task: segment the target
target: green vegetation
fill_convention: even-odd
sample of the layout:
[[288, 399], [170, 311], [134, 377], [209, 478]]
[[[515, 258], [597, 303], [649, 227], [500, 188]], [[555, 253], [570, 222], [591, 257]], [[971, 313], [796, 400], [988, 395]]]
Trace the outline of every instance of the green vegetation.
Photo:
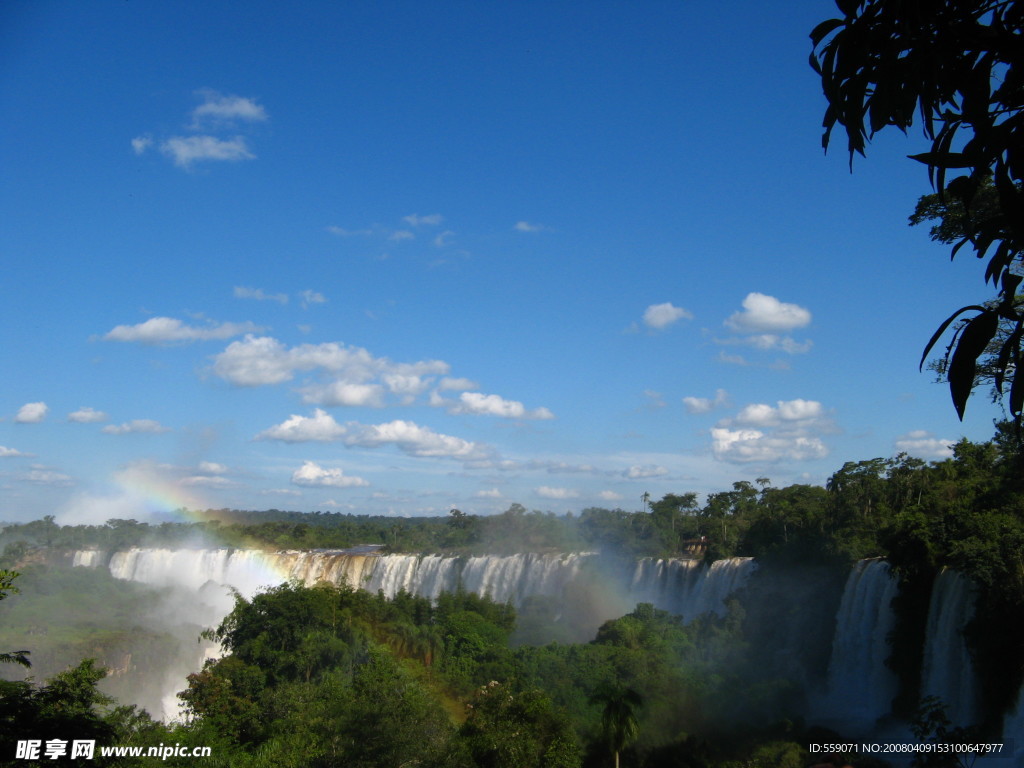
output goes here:
[[[52, 519], [6, 528], [3, 567], [21, 569], [21, 593], [4, 602], [0, 649], [28, 647], [44, 685], [22, 680], [2, 684], [5, 722], [21, 734], [27, 722], [48, 722], [50, 702], [72, 693], [86, 725], [115, 743], [175, 743], [213, 746], [207, 765], [316, 765], [577, 766], [663, 766], [800, 765], [809, 736], [799, 717], [807, 709], [807, 681], [825, 678], [834, 627], [819, 617], [834, 616], [850, 562], [863, 557], [888, 557], [901, 581], [891, 663], [901, 680], [896, 712], [911, 721], [920, 713], [919, 673], [925, 611], [936, 573], [947, 565], [970, 577], [978, 587], [977, 614], [967, 633], [982, 684], [984, 727], [994, 729], [1020, 688], [1024, 657], [1024, 451], [1011, 426], [1003, 425], [989, 443], [958, 442], [951, 458], [929, 463], [903, 455], [845, 463], [823, 488], [803, 485], [775, 488], [766, 477], [709, 495], [702, 505], [693, 493], [670, 494], [638, 511], [591, 509], [564, 518], [515, 506], [489, 519], [455, 511], [446, 518], [387, 521], [395, 541], [418, 540], [425, 551], [472, 553], [499, 539], [507, 551], [601, 550], [604, 567], [639, 556], [679, 555], [689, 550], [711, 559], [733, 555], [758, 556], [760, 568], [723, 617], [705, 616], [689, 622], [644, 603], [600, 628], [590, 642], [573, 642], [551, 619], [571, 607], [541, 596], [528, 600], [519, 610], [464, 591], [443, 594], [436, 602], [402, 592], [393, 599], [345, 588], [283, 584], [247, 600], [236, 597], [234, 610], [206, 636], [221, 643], [228, 654], [191, 676], [182, 700], [192, 717], [187, 724], [166, 726], [107, 702], [99, 691], [100, 665], [117, 670], [119, 644], [131, 637], [149, 650], [132, 647], [137, 667], [171, 651], [180, 638], [150, 619], [160, 592], [113, 580], [101, 569], [67, 569], [62, 547], [197, 544], [201, 533], [239, 544], [276, 538], [316, 543], [382, 532], [379, 519], [275, 512], [238, 514], [236, 521], [150, 526], [125, 520], [94, 527], [58, 527]], [[62, 672], [60, 665], [98, 656], [101, 662]], [[0, 595], [15, 585], [6, 571]], [[585, 603], [586, 595], [573, 595], [566, 603]]]

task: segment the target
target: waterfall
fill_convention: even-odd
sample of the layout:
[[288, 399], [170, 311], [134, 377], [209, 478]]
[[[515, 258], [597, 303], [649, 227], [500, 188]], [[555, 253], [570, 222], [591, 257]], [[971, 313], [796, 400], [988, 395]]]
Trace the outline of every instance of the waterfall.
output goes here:
[[934, 582], [929, 608], [922, 672], [922, 695], [939, 697], [946, 706], [946, 714], [955, 725], [969, 725], [975, 722], [977, 711], [976, 703], [977, 689], [973, 666], [963, 634], [963, 629], [974, 615], [974, 589], [970, 579], [944, 567]]
[[858, 561], [848, 576], [836, 618], [836, 627], [827, 676], [827, 692], [818, 705], [818, 716], [824, 720], [840, 722], [853, 732], [866, 731], [881, 717], [890, 711], [892, 699], [897, 693], [898, 681], [895, 675], [884, 663], [890, 652], [887, 636], [894, 628], [895, 616], [891, 604], [898, 591], [898, 582], [892, 576], [888, 562], [873, 559]]
[[[323, 581], [393, 596], [402, 590], [431, 599], [458, 587], [518, 606], [529, 596], [563, 597], [571, 583], [582, 583], [595, 589], [609, 589], [608, 580], [597, 573], [598, 557], [592, 553], [488, 555], [460, 558], [440, 555], [378, 554], [359, 550], [267, 552], [237, 549], [150, 549], [134, 548], [113, 553], [107, 566], [115, 578], [137, 581], [159, 587], [178, 586], [195, 591], [211, 592], [216, 587], [232, 587], [249, 599], [261, 589], [294, 579], [308, 585]], [[743, 584], [757, 566], [752, 558], [731, 558], [708, 564], [693, 560], [641, 560], [636, 564], [631, 581], [617, 587], [631, 606], [639, 602], [651, 602], [658, 608], [692, 618], [706, 612], [725, 614], [725, 599]], [[103, 563], [102, 552], [87, 550], [74, 553], [73, 562], [75, 566], [100, 567]]]
[[710, 566], [695, 560], [664, 560], [644, 559], [637, 562], [629, 593], [634, 602], [651, 602], [655, 607], [681, 615], [688, 620], [709, 612], [720, 616], [725, 614], [727, 597], [744, 585], [757, 566], [753, 558], [730, 558], [712, 562]]

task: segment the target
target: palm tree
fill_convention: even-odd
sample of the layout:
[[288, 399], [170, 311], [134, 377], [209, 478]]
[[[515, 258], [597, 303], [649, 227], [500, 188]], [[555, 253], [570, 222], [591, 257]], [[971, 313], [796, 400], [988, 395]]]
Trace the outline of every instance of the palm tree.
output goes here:
[[620, 752], [634, 742], [638, 736], [639, 726], [635, 712], [642, 704], [642, 696], [631, 688], [615, 686], [605, 683], [600, 686], [591, 697], [591, 703], [603, 705], [601, 718], [602, 736], [614, 755], [615, 768], [619, 768], [619, 758]]

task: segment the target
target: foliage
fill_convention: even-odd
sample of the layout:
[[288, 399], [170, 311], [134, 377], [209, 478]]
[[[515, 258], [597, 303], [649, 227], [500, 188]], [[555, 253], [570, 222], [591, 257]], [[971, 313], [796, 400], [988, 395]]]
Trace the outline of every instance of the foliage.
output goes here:
[[[824, 119], [823, 146], [827, 147], [836, 124], [845, 128], [851, 160], [855, 152], [863, 155], [867, 142], [881, 129], [892, 125], [905, 132], [918, 114], [931, 151], [910, 156], [928, 167], [929, 177], [941, 200], [950, 200], [970, 213], [960, 219], [966, 230], [957, 237], [952, 255], [969, 243], [979, 259], [989, 258], [984, 276], [999, 292], [994, 301], [960, 308], [943, 323], [927, 345], [921, 362], [954, 320], [967, 311], [977, 313], [955, 330], [946, 374], [955, 408], [961, 420], [974, 384], [977, 363], [997, 333], [1001, 320], [1012, 328], [999, 347], [992, 379], [998, 393], [1008, 396], [1008, 411], [1020, 427], [1024, 405], [1024, 380], [1007, 378], [1023, 361], [1024, 312], [1016, 298], [1024, 264], [1024, 113], [1024, 73], [1021, 69], [1020, 37], [1024, 8], [1017, 0], [941, 0], [926, 4], [903, 3], [896, 0], [836, 0], [843, 17], [824, 21], [813, 30], [811, 64], [820, 77], [828, 105]], [[984, 188], [990, 178], [999, 203], [994, 206]], [[945, 181], [949, 170], [964, 170], [967, 174]]]

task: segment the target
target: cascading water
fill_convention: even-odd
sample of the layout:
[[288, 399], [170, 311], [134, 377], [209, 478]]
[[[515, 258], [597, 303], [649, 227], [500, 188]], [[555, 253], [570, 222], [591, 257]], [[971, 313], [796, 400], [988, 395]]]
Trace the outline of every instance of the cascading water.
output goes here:
[[935, 580], [930, 601], [922, 670], [922, 696], [937, 696], [946, 706], [947, 717], [956, 725], [969, 725], [974, 723], [977, 715], [977, 688], [973, 665], [963, 634], [963, 629], [974, 615], [974, 588], [970, 580], [955, 571], [944, 568]]
[[879, 718], [890, 712], [892, 699], [897, 694], [898, 680], [885, 663], [891, 651], [886, 638], [895, 625], [895, 615], [891, 605], [898, 591], [898, 582], [892, 575], [888, 564], [881, 559], [858, 561], [848, 577], [836, 618], [836, 626], [827, 678], [827, 691], [816, 707], [815, 719], [825, 722], [841, 723], [846, 733], [863, 733], [868, 731]]
[[[462, 558], [434, 555], [383, 555], [344, 551], [265, 552], [254, 550], [207, 549], [201, 550], [134, 549], [113, 553], [107, 566], [114, 577], [159, 586], [177, 585], [195, 591], [215, 585], [230, 586], [248, 598], [264, 587], [294, 578], [308, 585], [322, 580], [392, 596], [402, 590], [432, 599], [458, 587], [518, 606], [533, 594], [560, 598], [572, 582], [597, 578], [588, 566], [597, 563], [594, 554], [544, 554], [490, 555]], [[692, 618], [705, 612], [724, 613], [726, 597], [744, 584], [757, 565], [751, 558], [733, 558], [706, 564], [690, 560], [642, 560], [637, 564], [631, 582], [623, 587], [629, 602], [652, 602], [656, 607]], [[82, 550], [74, 554], [73, 565], [92, 567], [103, 565], [102, 553]]]
[[757, 567], [753, 558], [730, 558], [712, 562], [710, 566], [695, 560], [660, 560], [645, 559], [638, 562], [630, 586], [629, 595], [637, 602], [651, 602], [655, 607], [681, 615], [688, 621], [708, 612], [723, 616], [726, 610], [725, 599], [743, 585]]

